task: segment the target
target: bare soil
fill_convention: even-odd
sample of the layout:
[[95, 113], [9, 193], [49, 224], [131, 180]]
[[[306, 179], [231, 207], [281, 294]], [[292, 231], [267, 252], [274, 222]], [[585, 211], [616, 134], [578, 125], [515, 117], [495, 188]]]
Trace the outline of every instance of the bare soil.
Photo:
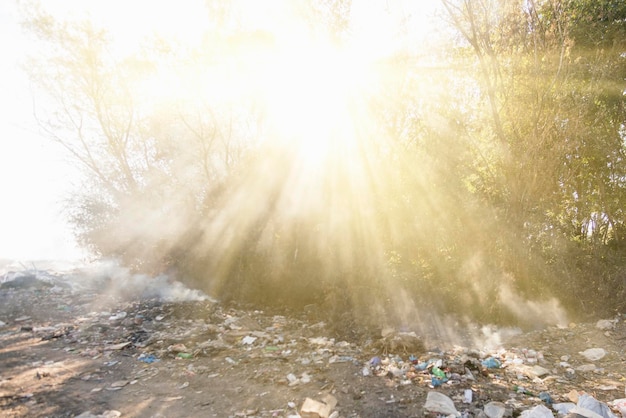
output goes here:
[[[352, 333], [344, 338], [311, 315], [295, 316], [222, 305], [208, 300], [176, 302], [141, 294], [107, 296], [98, 283], [78, 289], [62, 282], [20, 278], [12, 281], [5, 278], [0, 287], [0, 417], [91, 417], [95, 416], [150, 417], [297, 417], [306, 398], [319, 401], [329, 393], [337, 400], [336, 417], [422, 417], [428, 391], [436, 390], [450, 396], [458, 410], [473, 416], [489, 401], [503, 401], [512, 416], [543, 402], [537, 394], [547, 391], [555, 402], [566, 401], [573, 391], [588, 393], [603, 403], [626, 397], [626, 324], [623, 316], [614, 317], [611, 329], [598, 329], [595, 323], [579, 324], [515, 335], [493, 350], [452, 347], [434, 350], [416, 343], [410, 335], [389, 334], [385, 336]], [[433, 364], [438, 365], [449, 375], [449, 381], [433, 389]], [[591, 362], [579, 353], [591, 348], [604, 348], [606, 356]], [[497, 358], [504, 367], [489, 369], [481, 364], [489, 356]], [[472, 403], [463, 403], [465, 389], [473, 389]], [[535, 366], [541, 366], [549, 373], [538, 376]], [[419, 370], [419, 363], [432, 362], [426, 370]], [[523, 387], [527, 393], [520, 393], [515, 387]]]

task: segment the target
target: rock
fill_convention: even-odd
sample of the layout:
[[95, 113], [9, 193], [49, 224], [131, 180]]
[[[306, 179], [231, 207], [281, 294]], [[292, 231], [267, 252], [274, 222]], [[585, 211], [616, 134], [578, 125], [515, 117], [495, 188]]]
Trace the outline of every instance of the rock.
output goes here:
[[596, 370], [598, 368], [594, 365], [596, 364], [585, 364], [580, 366], [579, 366], [574, 370], [581, 372], [592, 372]]
[[576, 404], [578, 401], [580, 396], [578, 392], [575, 390], [571, 390], [566, 396], [570, 401]]
[[550, 374], [550, 371], [538, 365], [534, 365], [531, 370], [532, 374], [533, 374], [538, 377], [542, 377], [547, 375]]
[[587, 360], [592, 361], [596, 361], [601, 359], [606, 355], [606, 351], [604, 349], [600, 348], [592, 348], [588, 349], [583, 352], [579, 352], [579, 354], [583, 355]]
[[125, 380], [119, 380], [121, 381], [116, 381], [111, 384], [110, 387], [113, 388], [121, 388], [129, 384], [129, 381]]
[[310, 398], [306, 398], [301, 408], [300, 414], [302, 418], [329, 418], [333, 410], [337, 403], [337, 399], [333, 396], [329, 394], [324, 396], [321, 402], [314, 400]]
[[484, 406], [484, 411], [485, 415], [489, 418], [502, 418], [506, 412], [506, 408], [503, 403], [499, 402], [492, 401]]
[[426, 402], [423, 409], [436, 413], [441, 414], [448, 416], [452, 415], [458, 417], [462, 415], [457, 411], [453, 401], [447, 396], [442, 393], [434, 391], [429, 391], [427, 397]]

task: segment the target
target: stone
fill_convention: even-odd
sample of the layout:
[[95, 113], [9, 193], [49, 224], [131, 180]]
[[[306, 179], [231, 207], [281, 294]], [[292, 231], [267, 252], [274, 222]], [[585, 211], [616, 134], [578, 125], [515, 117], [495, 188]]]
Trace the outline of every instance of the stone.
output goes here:
[[576, 369], [574, 370], [581, 372], [592, 372], [596, 370], [598, 368], [594, 365], [596, 364], [583, 364], [583, 365], [576, 367]]
[[590, 361], [596, 361], [601, 359], [606, 355], [606, 351], [604, 349], [600, 348], [591, 348], [579, 353], [580, 354]]
[[534, 365], [531, 370], [534, 375], [538, 377], [542, 377], [547, 375], [550, 374], [550, 371], [545, 368], [538, 365]]

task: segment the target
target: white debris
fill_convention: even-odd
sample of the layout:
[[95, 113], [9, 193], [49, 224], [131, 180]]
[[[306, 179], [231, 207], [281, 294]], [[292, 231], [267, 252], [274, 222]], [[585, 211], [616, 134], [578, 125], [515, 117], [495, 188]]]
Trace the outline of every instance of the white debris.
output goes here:
[[596, 328], [600, 329], [601, 330], [610, 330], [615, 328], [615, 322], [616, 321], [603, 319], [604, 320], [599, 320], [596, 324]]
[[596, 361], [601, 359], [606, 355], [606, 351], [604, 349], [600, 348], [592, 348], [588, 349], [583, 352], [579, 352], [579, 354], [583, 355], [587, 360], [592, 361]]
[[242, 340], [242, 344], [245, 345], [250, 345], [254, 343], [257, 339], [256, 337], [250, 336], [245, 336]]
[[539, 405], [529, 410], [523, 411], [520, 416], [522, 418], [553, 418], [553, 414], [548, 408], [543, 405]]
[[433, 412], [447, 416], [454, 415], [452, 416], [460, 417], [461, 415], [456, 409], [454, 404], [452, 400], [447, 396], [439, 392], [430, 391], [427, 396], [426, 402], [423, 409]]
[[506, 408], [504, 404], [500, 402], [493, 401], [488, 403], [484, 406], [484, 411], [485, 415], [489, 418], [502, 418], [506, 412]]

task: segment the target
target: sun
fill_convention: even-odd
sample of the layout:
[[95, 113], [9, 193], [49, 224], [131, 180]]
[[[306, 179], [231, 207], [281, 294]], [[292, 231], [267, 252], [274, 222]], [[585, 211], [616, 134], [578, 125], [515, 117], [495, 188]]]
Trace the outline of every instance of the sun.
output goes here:
[[270, 117], [272, 128], [277, 140], [294, 150], [296, 156], [303, 164], [313, 168], [324, 165], [333, 152], [342, 152], [348, 154], [355, 145], [354, 118], [359, 104], [364, 98], [368, 83], [373, 78], [368, 67], [355, 58], [351, 58], [329, 45], [318, 46], [312, 45], [307, 48], [289, 49], [276, 52], [265, 69], [261, 78], [264, 89], [266, 109]]

